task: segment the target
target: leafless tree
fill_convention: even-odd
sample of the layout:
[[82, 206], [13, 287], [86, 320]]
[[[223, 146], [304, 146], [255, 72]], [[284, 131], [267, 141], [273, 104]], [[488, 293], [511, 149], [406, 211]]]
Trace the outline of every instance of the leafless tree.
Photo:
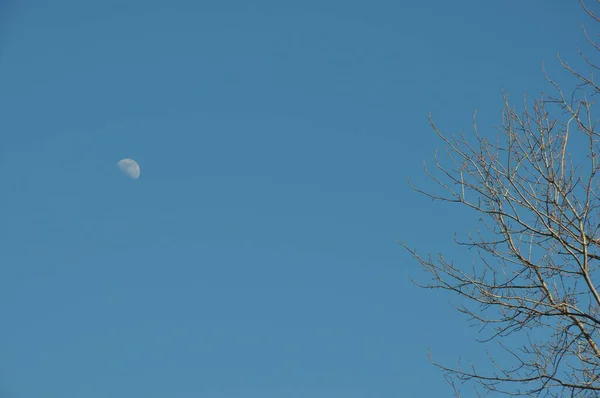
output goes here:
[[[438, 186], [438, 192], [424, 191], [410, 184], [415, 190], [433, 199], [459, 204], [471, 209], [481, 217], [476, 231], [465, 240], [456, 242], [477, 252], [473, 265], [457, 264], [442, 256], [422, 256], [415, 250], [403, 244], [430, 274], [431, 282], [419, 285], [429, 288], [444, 289], [458, 294], [462, 299], [458, 309], [481, 325], [484, 333], [483, 343], [496, 343], [508, 354], [499, 359], [490, 354], [490, 362], [482, 371], [480, 367], [450, 367], [438, 364], [454, 387], [456, 397], [461, 382], [473, 382], [479, 394], [498, 393], [517, 396], [553, 396], [600, 397], [600, 131], [596, 131], [597, 120], [592, 116], [593, 96], [600, 92], [600, 87], [594, 82], [593, 72], [600, 69], [589, 57], [580, 52], [590, 71], [581, 74], [559, 57], [561, 66], [577, 79], [577, 85], [567, 94], [543, 71], [554, 94], [543, 94], [530, 106], [526, 102], [521, 112], [512, 108], [505, 94], [502, 122], [493, 137], [480, 134], [475, 123], [473, 136], [449, 136], [441, 132], [430, 117], [431, 126], [444, 143], [448, 158], [435, 157], [435, 171], [425, 168], [427, 174]], [[582, 5], [595, 24], [600, 20], [581, 0]], [[583, 30], [593, 50], [600, 52], [600, 46]]]

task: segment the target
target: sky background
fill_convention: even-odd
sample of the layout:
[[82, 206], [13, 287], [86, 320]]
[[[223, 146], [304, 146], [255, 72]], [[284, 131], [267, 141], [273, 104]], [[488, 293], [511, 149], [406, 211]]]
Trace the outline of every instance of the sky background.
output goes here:
[[[453, 232], [465, 233], [475, 225], [472, 213], [428, 200], [408, 189], [407, 176], [423, 188], [432, 188], [420, 168], [440, 145], [426, 119], [429, 111], [444, 132], [471, 131], [473, 110], [478, 109], [481, 133], [491, 133], [500, 119], [502, 88], [520, 105], [524, 90], [533, 96], [548, 88], [541, 73], [541, 61], [558, 80], [566, 75], [557, 68], [556, 53], [577, 65], [576, 48], [585, 45], [580, 23], [593, 27], [576, 2], [467, 0], [416, 2], [394, 0], [216, 1], [169, 0], [39, 1], [0, 0], [0, 397], [27, 398], [175, 397], [248, 398], [334, 398], [451, 396], [440, 372], [429, 364], [428, 349], [439, 362], [454, 364], [457, 358], [482, 360], [482, 348], [472, 342], [477, 333], [448, 303], [453, 296], [418, 289], [408, 279], [427, 280], [415, 261], [396, 243], [402, 240], [424, 252], [443, 252], [459, 261], [471, 258], [452, 244]], [[139, 180], [126, 179], [115, 164], [128, 156], [142, 166]]]

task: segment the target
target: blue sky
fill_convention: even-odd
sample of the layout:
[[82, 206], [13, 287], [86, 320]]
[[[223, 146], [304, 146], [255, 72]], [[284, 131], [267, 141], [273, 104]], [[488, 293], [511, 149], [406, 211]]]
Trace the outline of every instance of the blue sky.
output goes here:
[[[13, 398], [190, 397], [223, 398], [449, 396], [450, 392], [439, 372], [428, 363], [428, 349], [438, 361], [453, 364], [458, 357], [481, 359], [482, 349], [472, 342], [477, 333], [447, 303], [453, 297], [419, 289], [408, 278], [425, 279], [415, 262], [396, 243], [401, 240], [435, 254], [440, 250], [457, 259], [470, 258], [452, 245], [452, 232], [467, 232], [469, 213], [429, 201], [408, 189], [407, 178], [429, 188], [420, 167], [440, 144], [426, 122], [429, 111], [443, 130], [471, 132], [472, 111], [478, 107], [482, 132], [490, 132], [500, 118], [502, 88], [519, 104], [524, 90], [533, 96], [546, 88], [540, 70], [542, 59], [556, 78], [564, 77], [554, 57], [559, 52], [576, 64], [576, 47], [584, 44], [580, 26], [587, 19], [574, 2], [527, 1], [371, 1], [145, 1], [5, 0], [0, 3], [0, 257], [0, 396]], [[142, 172], [138, 181], [125, 178], [115, 164], [126, 156], [139, 162]]]

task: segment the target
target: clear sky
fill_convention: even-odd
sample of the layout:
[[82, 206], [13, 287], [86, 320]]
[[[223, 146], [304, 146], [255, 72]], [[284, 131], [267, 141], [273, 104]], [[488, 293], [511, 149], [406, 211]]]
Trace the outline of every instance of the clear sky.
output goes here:
[[[427, 125], [428, 111], [446, 132], [471, 131], [472, 111], [478, 107], [483, 133], [500, 121], [502, 88], [519, 103], [525, 89], [533, 96], [546, 87], [540, 72], [541, 60], [560, 79], [555, 55], [559, 52], [575, 63], [584, 14], [575, 2], [533, 0], [529, 1], [271, 0], [103, 0], [0, 0], [0, 397], [21, 398], [181, 397], [242, 398], [345, 398], [449, 396], [451, 391], [426, 356], [429, 348], [436, 359], [452, 365], [457, 357], [481, 358], [481, 348], [471, 342], [478, 332], [448, 305], [451, 296], [419, 289], [408, 280], [426, 277], [397, 243], [401, 239], [421, 249], [466, 259], [468, 255], [453, 248], [452, 233], [468, 231], [468, 213], [420, 197], [407, 187], [407, 176], [428, 188], [420, 166], [441, 145]], [[134, 181], [121, 174], [116, 164], [122, 158], [134, 158], [141, 166], [141, 177]]]

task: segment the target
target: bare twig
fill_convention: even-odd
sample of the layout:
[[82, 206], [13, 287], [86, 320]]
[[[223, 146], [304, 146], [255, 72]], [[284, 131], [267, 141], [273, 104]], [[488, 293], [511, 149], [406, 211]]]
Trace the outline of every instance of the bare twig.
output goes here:
[[[505, 94], [501, 126], [497, 127], [498, 136], [494, 138], [481, 134], [475, 122], [473, 139], [462, 135], [451, 137], [441, 131], [430, 116], [430, 125], [445, 146], [448, 162], [443, 161], [436, 150], [434, 170], [425, 168], [425, 172], [440, 188], [439, 192], [424, 191], [410, 183], [416, 191], [436, 200], [463, 205], [480, 215], [481, 224], [468, 240], [456, 243], [475, 250], [477, 262], [469, 267], [454, 263], [441, 255], [436, 258], [424, 257], [403, 243], [405, 247], [431, 275], [432, 282], [418, 285], [426, 288], [447, 290], [464, 298], [464, 304], [456, 306], [457, 310], [481, 325], [488, 334], [479, 340], [486, 345], [496, 341], [512, 360], [498, 360], [491, 355], [488, 374], [476, 368], [449, 367], [436, 363], [444, 372], [456, 396], [460, 396], [457, 382], [474, 382], [486, 391], [517, 396], [600, 397], [600, 224], [599, 133], [591, 111], [594, 104], [587, 99], [600, 91], [591, 74], [586, 75], [575, 70], [560, 58], [559, 63], [581, 83], [567, 97], [559, 85], [543, 72], [555, 94], [542, 96], [519, 112], [511, 107]], [[505, 342], [505, 336], [520, 334], [525, 344], [516, 348]], [[587, 14], [597, 23], [600, 19], [580, 0]], [[600, 47], [584, 32], [593, 49], [600, 52]], [[600, 68], [580, 52], [592, 70]]]

